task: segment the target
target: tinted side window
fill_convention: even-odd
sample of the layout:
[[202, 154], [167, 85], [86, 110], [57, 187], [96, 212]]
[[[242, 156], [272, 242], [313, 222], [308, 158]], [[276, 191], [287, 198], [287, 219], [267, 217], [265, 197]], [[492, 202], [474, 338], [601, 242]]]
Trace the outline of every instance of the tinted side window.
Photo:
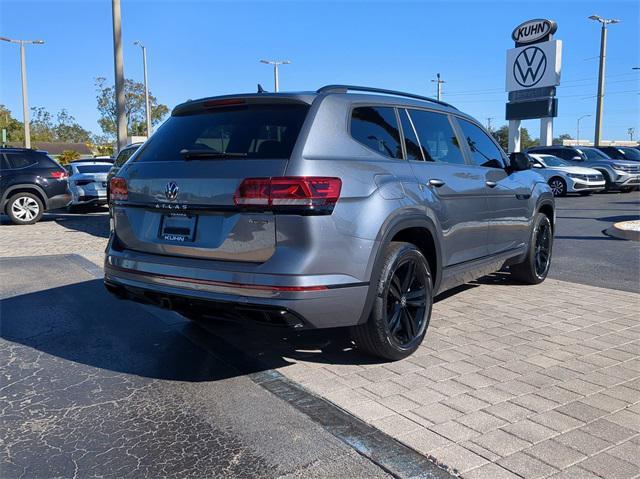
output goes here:
[[132, 148], [128, 148], [121, 151], [114, 162], [114, 165], [120, 167], [129, 159], [136, 150]]
[[580, 156], [579, 153], [574, 151], [570, 149], [557, 149], [549, 151], [551, 155], [557, 156], [563, 159], [571, 160], [576, 156]]
[[34, 156], [27, 153], [5, 153], [9, 163], [9, 168], [16, 169], [26, 168], [27, 167], [32, 166], [38, 163], [38, 159]]
[[443, 114], [428, 111], [418, 110], [409, 110], [411, 118], [418, 134], [422, 151], [426, 161], [444, 162], [458, 164], [464, 164], [464, 158], [462, 154], [458, 140], [447, 116]]
[[0, 153], [0, 171], [9, 169], [9, 166], [6, 159], [5, 158], [4, 154]]
[[494, 142], [484, 131], [477, 126], [465, 120], [460, 119], [459, 122], [468, 145], [470, 149], [472, 163], [479, 166], [494, 168], [505, 168], [505, 163], [503, 153], [499, 147]]
[[406, 110], [399, 110], [404, 139], [404, 142], [407, 155], [407, 159], [417, 161], [424, 161], [416, 133]]
[[351, 134], [353, 138], [377, 152], [383, 155], [391, 158], [402, 159], [402, 151], [400, 141], [400, 136], [395, 113], [394, 108], [388, 107], [359, 107], [353, 109], [351, 121]]

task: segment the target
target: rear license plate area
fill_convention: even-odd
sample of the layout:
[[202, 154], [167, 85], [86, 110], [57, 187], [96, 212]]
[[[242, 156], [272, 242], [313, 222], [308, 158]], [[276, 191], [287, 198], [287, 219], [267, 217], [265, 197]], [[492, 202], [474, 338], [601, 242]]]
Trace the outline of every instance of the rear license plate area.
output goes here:
[[180, 213], [173, 213], [171, 214], [163, 214], [161, 220], [160, 225], [159, 238], [165, 241], [169, 241], [179, 243], [194, 242], [197, 223], [197, 216]]

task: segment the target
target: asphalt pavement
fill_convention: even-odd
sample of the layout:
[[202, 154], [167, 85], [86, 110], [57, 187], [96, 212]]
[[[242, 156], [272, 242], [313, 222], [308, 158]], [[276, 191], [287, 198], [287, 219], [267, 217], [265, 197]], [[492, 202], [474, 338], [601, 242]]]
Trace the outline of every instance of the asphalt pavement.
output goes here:
[[601, 193], [586, 197], [570, 196], [556, 199], [556, 208], [557, 224], [550, 277], [572, 282], [633, 292], [640, 292], [640, 242], [613, 238], [604, 233], [615, 222], [640, 219], [640, 192], [636, 191], [629, 193]]
[[215, 354], [195, 343], [215, 344], [204, 330], [169, 316], [156, 317], [151, 308], [115, 299], [104, 290], [97, 266], [76, 255], [45, 256], [0, 259], [0, 296], [1, 301], [0, 378], [0, 474], [3, 478], [22, 477], [245, 477], [249, 478], [340, 477], [379, 478], [388, 477], [384, 470], [333, 435], [323, 427]]

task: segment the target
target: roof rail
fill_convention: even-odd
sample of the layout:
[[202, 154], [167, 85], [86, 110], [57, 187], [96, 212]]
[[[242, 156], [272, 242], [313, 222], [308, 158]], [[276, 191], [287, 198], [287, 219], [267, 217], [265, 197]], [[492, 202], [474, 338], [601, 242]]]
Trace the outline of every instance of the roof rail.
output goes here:
[[439, 100], [428, 97], [418, 95], [394, 90], [385, 89], [370, 87], [351, 85], [337, 85], [326, 85], [317, 90], [317, 93], [345, 93], [348, 91], [357, 91], [377, 93], [385, 94], [404, 97], [411, 98], [434, 103], [455, 109], [458, 109], [450, 104]]

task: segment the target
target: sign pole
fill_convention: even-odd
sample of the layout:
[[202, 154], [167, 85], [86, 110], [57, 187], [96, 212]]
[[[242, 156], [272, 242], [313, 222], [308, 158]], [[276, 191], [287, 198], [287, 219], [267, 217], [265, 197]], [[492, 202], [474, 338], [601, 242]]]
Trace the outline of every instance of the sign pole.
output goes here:
[[539, 146], [551, 146], [553, 142], [553, 118], [549, 117], [545, 118], [540, 118], [540, 135]]
[[521, 152], [521, 139], [520, 130], [521, 120], [509, 120], [509, 124], [508, 147], [508, 153], [517, 152]]

